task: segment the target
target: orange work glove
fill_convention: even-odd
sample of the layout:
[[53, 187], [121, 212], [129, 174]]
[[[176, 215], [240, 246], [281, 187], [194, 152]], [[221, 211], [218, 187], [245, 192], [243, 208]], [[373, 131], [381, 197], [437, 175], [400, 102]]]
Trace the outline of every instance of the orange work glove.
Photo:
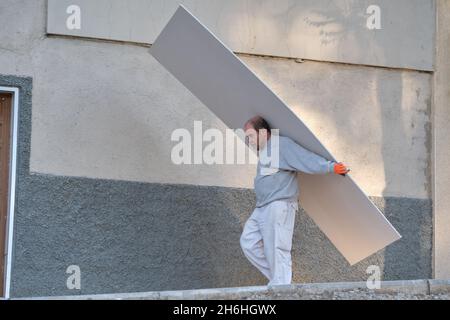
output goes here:
[[334, 164], [334, 173], [337, 174], [344, 175], [350, 171], [350, 169], [346, 167], [343, 163], [339, 162]]

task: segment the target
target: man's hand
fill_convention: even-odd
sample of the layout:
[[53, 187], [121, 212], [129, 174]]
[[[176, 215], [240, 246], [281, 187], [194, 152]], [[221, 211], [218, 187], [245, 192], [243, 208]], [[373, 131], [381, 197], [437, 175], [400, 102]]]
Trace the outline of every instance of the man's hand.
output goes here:
[[346, 167], [343, 163], [339, 162], [334, 164], [334, 173], [337, 174], [344, 175], [350, 171], [350, 169]]

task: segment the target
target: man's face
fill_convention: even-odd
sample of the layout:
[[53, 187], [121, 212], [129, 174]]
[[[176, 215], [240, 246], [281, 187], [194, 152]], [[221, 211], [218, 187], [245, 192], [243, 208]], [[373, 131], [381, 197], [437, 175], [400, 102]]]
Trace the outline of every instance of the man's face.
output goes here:
[[244, 126], [245, 135], [246, 137], [246, 141], [251, 148], [258, 151], [264, 147], [267, 141], [267, 134], [266, 130], [260, 130], [259, 133], [255, 130], [252, 124], [248, 123]]

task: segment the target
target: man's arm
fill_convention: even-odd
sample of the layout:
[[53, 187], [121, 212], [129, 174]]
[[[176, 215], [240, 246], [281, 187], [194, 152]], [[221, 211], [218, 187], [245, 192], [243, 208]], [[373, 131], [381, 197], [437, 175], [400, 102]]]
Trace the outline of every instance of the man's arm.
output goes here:
[[336, 162], [327, 160], [321, 156], [310, 151], [304, 148], [289, 138], [281, 140], [280, 138], [280, 169], [295, 171], [299, 171], [311, 174], [318, 174], [335, 173], [334, 169]]

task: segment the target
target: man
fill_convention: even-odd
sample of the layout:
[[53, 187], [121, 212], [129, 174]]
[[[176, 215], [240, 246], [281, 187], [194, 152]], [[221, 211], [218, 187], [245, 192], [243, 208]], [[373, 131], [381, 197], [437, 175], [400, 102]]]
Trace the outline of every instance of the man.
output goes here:
[[[259, 159], [257, 167], [257, 174], [254, 181], [254, 186], [256, 197], [256, 207], [246, 223], [240, 239], [241, 247], [247, 259], [269, 279], [269, 285], [282, 284], [290, 284], [292, 279], [292, 268], [291, 253], [295, 216], [298, 209], [298, 194], [297, 171], [313, 174], [326, 174], [331, 173], [345, 175], [349, 170], [344, 164], [330, 161], [302, 147], [289, 138], [284, 136], [272, 135], [269, 125], [262, 117], [256, 116], [245, 123], [244, 130], [249, 146], [257, 151]], [[271, 151], [270, 157], [266, 154]]]

